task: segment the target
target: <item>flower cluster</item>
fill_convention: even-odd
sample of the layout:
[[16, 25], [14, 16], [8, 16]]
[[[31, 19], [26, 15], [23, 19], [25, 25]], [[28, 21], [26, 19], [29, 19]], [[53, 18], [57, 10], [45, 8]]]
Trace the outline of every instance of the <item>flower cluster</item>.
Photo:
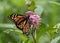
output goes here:
[[31, 23], [36, 25], [37, 24], [41, 21], [41, 19], [38, 15], [37, 16], [35, 12], [29, 11], [25, 13], [29, 16], [31, 16], [29, 18], [31, 22]]
[[40, 21], [41, 20], [39, 16], [37, 15], [31, 15], [30, 17], [30, 21], [34, 24], [38, 24]]
[[29, 16], [34, 15], [36, 15], [36, 13], [31, 11], [29, 11], [25, 13]]

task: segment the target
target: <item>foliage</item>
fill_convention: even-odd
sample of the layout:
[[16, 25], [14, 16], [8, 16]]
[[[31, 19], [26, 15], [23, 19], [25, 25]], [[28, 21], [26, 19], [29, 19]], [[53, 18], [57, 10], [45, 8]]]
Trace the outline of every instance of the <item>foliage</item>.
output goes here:
[[[56, 25], [60, 23], [60, 1], [58, 0], [30, 0], [32, 3], [30, 7], [31, 12], [32, 11], [35, 11], [41, 18], [42, 19], [41, 22], [37, 28], [38, 28], [36, 31], [36, 38], [34, 39], [31, 34], [29, 37], [27, 37], [24, 35], [23, 35], [21, 31], [15, 27], [13, 26], [15, 26], [13, 22], [11, 22], [8, 18], [8, 16], [14, 13], [17, 14], [21, 14], [25, 15], [25, 12], [28, 11], [28, 6], [26, 5], [26, 1], [29, 1], [27, 0], [0, 0], [0, 43], [35, 43], [36, 40], [36, 43], [54, 43], [52, 42], [60, 43], [59, 41], [60, 35], [60, 25]], [[35, 3], [37, 7], [35, 10]]]

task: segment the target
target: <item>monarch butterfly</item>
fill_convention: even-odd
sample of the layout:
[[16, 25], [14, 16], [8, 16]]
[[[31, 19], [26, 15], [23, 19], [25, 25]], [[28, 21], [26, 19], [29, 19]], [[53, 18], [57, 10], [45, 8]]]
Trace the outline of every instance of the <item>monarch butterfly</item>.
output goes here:
[[25, 16], [18, 14], [13, 14], [8, 17], [15, 23], [17, 28], [21, 30], [22, 30], [23, 34], [29, 35], [30, 26], [32, 25], [30, 25], [29, 16]]

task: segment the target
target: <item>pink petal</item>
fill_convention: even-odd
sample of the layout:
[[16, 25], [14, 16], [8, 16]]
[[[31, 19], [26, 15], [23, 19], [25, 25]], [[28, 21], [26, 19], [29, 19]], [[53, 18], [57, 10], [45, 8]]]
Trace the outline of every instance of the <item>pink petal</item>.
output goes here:
[[29, 16], [32, 15], [34, 15], [37, 13], [31, 11], [29, 11], [25, 13]]

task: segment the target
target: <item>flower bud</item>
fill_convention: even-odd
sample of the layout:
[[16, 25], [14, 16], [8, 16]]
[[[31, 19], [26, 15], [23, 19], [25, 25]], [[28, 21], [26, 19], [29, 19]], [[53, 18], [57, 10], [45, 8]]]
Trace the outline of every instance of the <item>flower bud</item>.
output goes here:
[[26, 3], [27, 6], [30, 6], [31, 4], [30, 0], [29, 2], [28, 0]]

